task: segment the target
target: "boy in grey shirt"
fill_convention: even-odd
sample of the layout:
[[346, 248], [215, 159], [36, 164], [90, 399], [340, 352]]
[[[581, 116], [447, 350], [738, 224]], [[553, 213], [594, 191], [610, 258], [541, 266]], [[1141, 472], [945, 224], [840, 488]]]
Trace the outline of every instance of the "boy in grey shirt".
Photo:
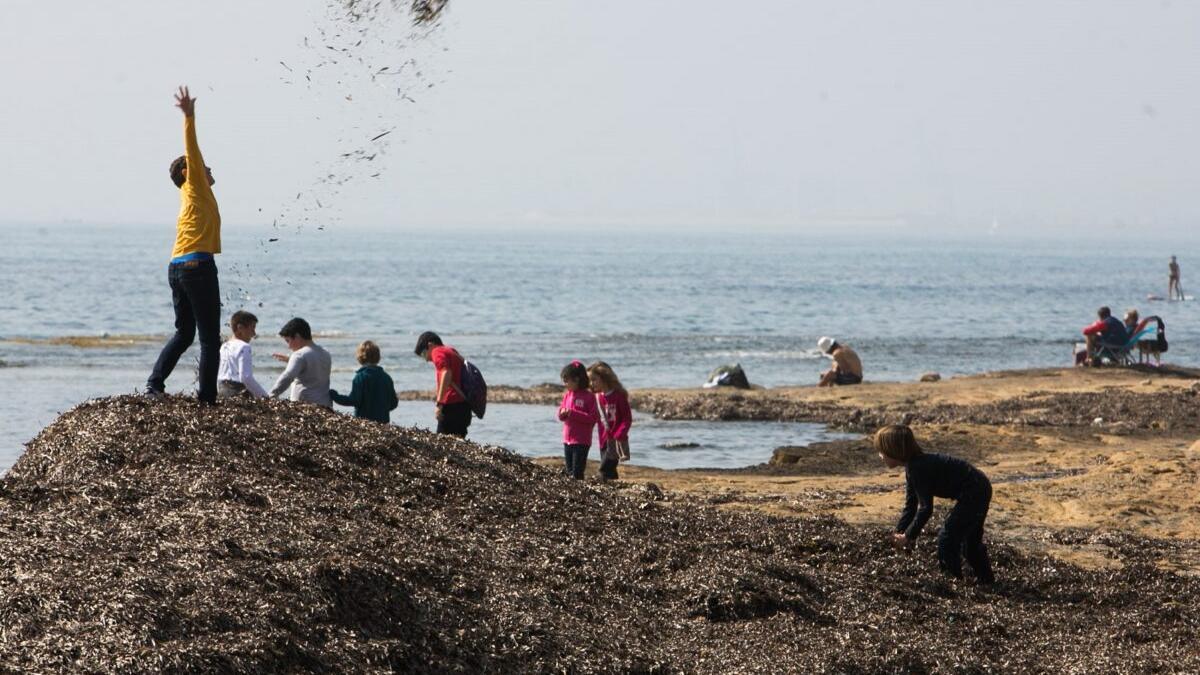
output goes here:
[[292, 352], [290, 356], [277, 353], [272, 355], [278, 360], [286, 362], [287, 366], [268, 394], [272, 397], [277, 397], [291, 386], [290, 400], [307, 402], [331, 408], [330, 385], [331, 358], [327, 351], [312, 341], [311, 328], [305, 320], [297, 317], [292, 319], [285, 324], [279, 333]]

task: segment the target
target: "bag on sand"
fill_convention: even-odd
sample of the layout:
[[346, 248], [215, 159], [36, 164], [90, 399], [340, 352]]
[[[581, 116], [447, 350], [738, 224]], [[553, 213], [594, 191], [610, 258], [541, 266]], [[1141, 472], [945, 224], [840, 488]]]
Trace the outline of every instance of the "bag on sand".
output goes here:
[[464, 398], [475, 416], [482, 419], [486, 411], [487, 399], [487, 385], [479, 369], [472, 363], [464, 359], [460, 377], [461, 381], [461, 388], [459, 392]]

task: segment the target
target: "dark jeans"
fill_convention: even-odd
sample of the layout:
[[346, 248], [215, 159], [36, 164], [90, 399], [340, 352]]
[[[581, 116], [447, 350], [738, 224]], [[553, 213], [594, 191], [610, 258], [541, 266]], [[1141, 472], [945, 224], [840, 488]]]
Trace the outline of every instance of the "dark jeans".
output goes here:
[[957, 578], [962, 578], [962, 562], [963, 552], [980, 583], [992, 583], [994, 579], [986, 547], [983, 542], [983, 529], [992, 494], [991, 483], [984, 482], [967, 487], [945, 520], [938, 539], [938, 553], [940, 565], [943, 571]]
[[606, 480], [616, 480], [619, 478], [617, 469], [618, 461], [616, 458], [603, 458], [599, 468], [600, 477]]
[[587, 464], [587, 456], [590, 449], [590, 445], [573, 444], [564, 444], [565, 469], [565, 473], [577, 480], [583, 480]]
[[249, 397], [250, 395], [247, 389], [243, 383], [223, 380], [218, 383], [218, 398]]
[[438, 422], [436, 431], [440, 434], [448, 434], [462, 438], [466, 437], [472, 414], [469, 403], [461, 402], [457, 403], [446, 404], [441, 407], [442, 417]]
[[216, 401], [220, 342], [220, 296], [217, 270], [214, 260], [202, 260], [173, 264], [168, 267], [168, 281], [171, 289], [175, 318], [175, 332], [163, 348], [147, 382], [147, 388], [161, 392], [165, 390], [165, 383], [182, 355], [192, 344], [198, 331], [201, 345], [199, 367], [199, 400], [210, 404]]
[[834, 383], [838, 385], [854, 385], [861, 384], [863, 376], [846, 372], [836, 371]]

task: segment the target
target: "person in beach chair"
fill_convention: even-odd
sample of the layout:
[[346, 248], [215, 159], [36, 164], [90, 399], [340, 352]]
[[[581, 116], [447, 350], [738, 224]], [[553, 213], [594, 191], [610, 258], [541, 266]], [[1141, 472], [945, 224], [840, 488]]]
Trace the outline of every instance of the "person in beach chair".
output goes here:
[[1126, 344], [1128, 337], [1125, 325], [1119, 320], [1112, 316], [1110, 308], [1102, 305], [1097, 312], [1098, 320], [1081, 331], [1086, 341], [1084, 350], [1075, 352], [1075, 365], [1099, 366], [1107, 362], [1120, 365], [1125, 362], [1128, 355]]
[[1137, 364], [1149, 364], [1150, 358], [1154, 358], [1156, 366], [1161, 366], [1161, 354], [1168, 350], [1168, 345], [1165, 333], [1165, 324], [1159, 316], [1150, 316], [1139, 321], [1137, 310], [1130, 310], [1126, 315], [1126, 327], [1132, 326], [1128, 331], [1129, 338], [1126, 344], [1129, 365], [1133, 365], [1132, 354], [1135, 347], [1138, 354]]

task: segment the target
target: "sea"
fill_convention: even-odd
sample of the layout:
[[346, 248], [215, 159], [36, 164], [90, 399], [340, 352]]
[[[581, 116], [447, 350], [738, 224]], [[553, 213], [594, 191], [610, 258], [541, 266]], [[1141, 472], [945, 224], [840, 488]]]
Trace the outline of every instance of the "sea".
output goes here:
[[[1068, 365], [1081, 327], [1093, 321], [1097, 307], [1108, 304], [1118, 316], [1129, 307], [1164, 318], [1170, 346], [1167, 363], [1199, 366], [1197, 303], [1149, 301], [1147, 295], [1165, 296], [1169, 255], [1179, 256], [1186, 291], [1192, 244], [1130, 237], [1030, 238], [887, 235], [856, 236], [802, 232], [755, 232], [733, 227], [724, 233], [565, 226], [536, 231], [356, 228], [277, 229], [226, 224], [218, 263], [225, 315], [246, 308], [260, 318], [253, 352], [257, 377], [268, 385], [282, 370], [269, 354], [286, 350], [276, 330], [293, 315], [306, 318], [334, 359], [333, 386], [347, 389], [355, 371], [354, 348], [364, 339], [376, 340], [399, 390], [433, 389], [433, 368], [412, 353], [417, 334], [433, 329], [480, 367], [489, 383], [525, 386], [558, 381], [561, 368], [572, 359], [608, 361], [629, 388], [700, 386], [722, 364], [740, 364], [754, 385], [812, 385], [829, 362], [815, 348], [824, 334], [859, 351], [868, 381], [910, 381], [931, 370], [945, 377], [996, 370]], [[139, 391], [174, 322], [166, 270], [174, 226], [63, 225], [0, 226], [0, 471], [12, 465], [33, 437], [60, 414], [87, 399]], [[635, 463], [666, 468], [733, 468], [766, 462], [775, 448], [843, 437], [817, 424], [669, 422], [638, 415], [631, 437]], [[531, 456], [561, 455], [560, 427], [551, 406], [494, 405], [471, 428], [471, 438]], [[169, 392], [194, 391], [198, 343], [186, 354], [168, 383]], [[402, 426], [433, 426], [430, 402], [404, 402], [392, 419]]]

